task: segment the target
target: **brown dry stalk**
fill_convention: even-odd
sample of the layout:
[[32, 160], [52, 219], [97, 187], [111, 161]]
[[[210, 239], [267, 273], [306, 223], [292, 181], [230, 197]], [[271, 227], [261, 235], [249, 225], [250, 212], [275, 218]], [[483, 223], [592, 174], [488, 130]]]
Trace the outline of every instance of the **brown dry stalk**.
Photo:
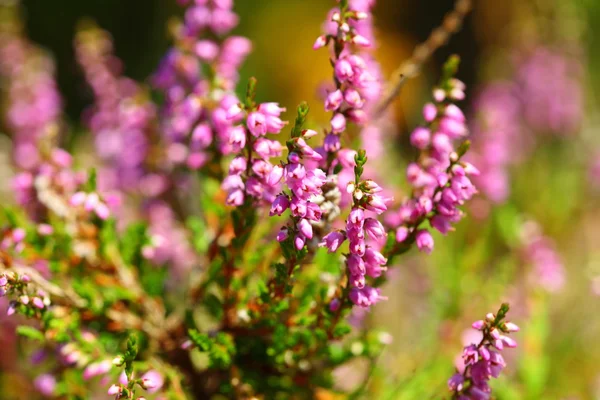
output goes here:
[[386, 86], [382, 98], [375, 108], [372, 115], [372, 119], [375, 120], [380, 117], [393, 101], [400, 93], [407, 80], [418, 75], [422, 66], [432, 55], [436, 51], [448, 42], [451, 36], [460, 30], [465, 17], [470, 11], [472, 7], [472, 0], [457, 0], [453, 10], [446, 14], [441, 25], [433, 30], [426, 41], [416, 46], [410, 59], [404, 62], [392, 75], [390, 80]]

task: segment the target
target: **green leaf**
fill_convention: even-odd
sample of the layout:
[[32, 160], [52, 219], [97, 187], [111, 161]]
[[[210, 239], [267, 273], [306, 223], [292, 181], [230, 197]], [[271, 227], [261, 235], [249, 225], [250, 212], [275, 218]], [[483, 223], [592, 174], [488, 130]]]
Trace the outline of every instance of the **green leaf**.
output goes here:
[[209, 351], [212, 347], [212, 342], [207, 334], [198, 332], [196, 329], [189, 329], [188, 334], [193, 343], [202, 351]]
[[38, 330], [34, 328], [29, 326], [22, 325], [17, 327], [17, 333], [22, 336], [26, 337], [33, 340], [40, 341], [44, 341], [45, 337], [43, 333]]

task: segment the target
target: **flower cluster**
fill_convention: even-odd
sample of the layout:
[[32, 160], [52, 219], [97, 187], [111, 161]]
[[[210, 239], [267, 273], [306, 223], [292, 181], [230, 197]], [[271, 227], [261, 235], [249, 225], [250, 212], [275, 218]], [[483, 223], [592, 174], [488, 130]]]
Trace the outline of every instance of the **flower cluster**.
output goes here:
[[[272, 157], [277, 157], [281, 155], [282, 147], [280, 143], [266, 138], [267, 133], [278, 134], [287, 123], [279, 118], [286, 108], [282, 108], [276, 103], [263, 103], [256, 106], [251, 99], [243, 109], [237, 104], [232, 105], [228, 111], [227, 118], [233, 121], [244, 120], [245, 125], [238, 125], [231, 129], [229, 142], [233, 149], [240, 154], [231, 161], [228, 175], [223, 182], [222, 187], [227, 193], [227, 205], [239, 206], [243, 204], [248, 196], [270, 204], [274, 201], [278, 190], [278, 184], [283, 174], [283, 169], [274, 167], [268, 160]], [[249, 93], [254, 91], [255, 80], [249, 86]]]
[[[378, 216], [387, 210], [386, 204], [393, 200], [384, 198], [379, 194], [382, 190], [373, 180], [361, 180], [367, 158], [365, 153], [363, 149], [355, 156], [355, 181], [349, 184], [347, 190], [353, 197], [353, 206], [346, 221], [346, 230], [345, 234], [348, 239], [350, 254], [346, 256], [346, 263], [350, 287], [349, 298], [355, 304], [362, 307], [368, 307], [385, 298], [381, 294], [380, 289], [372, 287], [366, 284], [366, 277], [378, 278], [386, 268], [387, 259], [371, 245], [367, 244], [367, 239], [374, 241], [384, 240], [387, 234], [383, 226], [377, 219], [365, 216], [365, 212], [371, 212]], [[331, 232], [324, 241], [331, 240], [331, 235], [337, 234]]]
[[528, 126], [541, 133], [550, 133], [565, 136], [576, 133], [581, 124], [584, 110], [583, 103], [582, 65], [577, 56], [569, 54], [569, 50], [557, 48], [556, 49], [540, 46], [531, 52], [517, 56], [518, 63], [515, 80], [519, 88], [518, 96], [523, 108], [522, 110], [524, 119]]
[[423, 112], [426, 125], [415, 129], [410, 136], [411, 144], [419, 150], [419, 159], [407, 167], [407, 178], [413, 189], [412, 198], [403, 203], [398, 211], [388, 217], [388, 222], [397, 227], [396, 238], [398, 243], [409, 242], [414, 240], [421, 251], [432, 252], [434, 244], [433, 237], [427, 229], [418, 227], [423, 221], [428, 220], [431, 226], [444, 234], [453, 229], [452, 224], [458, 222], [464, 214], [458, 207], [462, 205], [475, 194], [476, 190], [469, 177], [478, 174], [478, 170], [471, 164], [460, 160], [468, 148], [468, 142], [464, 142], [457, 150], [454, 146], [455, 141], [464, 140], [468, 132], [465, 123], [465, 115], [453, 102], [465, 98], [463, 83], [452, 77], [456, 71], [458, 59], [450, 59], [445, 68], [445, 75], [440, 86], [433, 91], [434, 103], [429, 103], [424, 106]]
[[146, 166], [149, 157], [152, 128], [156, 115], [155, 106], [148, 99], [136, 82], [121, 75], [121, 63], [113, 54], [112, 42], [106, 32], [94, 27], [79, 31], [75, 41], [75, 47], [78, 61], [94, 94], [94, 105], [85, 111], [85, 118], [90, 129], [94, 134], [97, 153], [104, 163], [99, 172], [99, 187], [103, 190], [120, 190], [131, 191], [144, 190], [147, 195], [156, 196], [166, 189], [166, 184], [159, 185], [155, 191], [148, 191], [148, 181], [153, 179]]
[[491, 389], [488, 383], [492, 377], [497, 378], [506, 366], [506, 364], [500, 352], [506, 347], [513, 348], [518, 344], [506, 334], [519, 331], [519, 327], [513, 323], [504, 320], [509, 309], [508, 304], [503, 304], [496, 315], [491, 313], [487, 314], [484, 320], [475, 321], [471, 326], [482, 333], [482, 340], [477, 344], [470, 344], [464, 348], [462, 357], [464, 366], [448, 380], [448, 386], [453, 395], [452, 399], [463, 400], [490, 400]]
[[307, 241], [313, 238], [313, 223], [317, 223], [321, 220], [322, 212], [320, 206], [312, 200], [322, 195], [322, 188], [326, 181], [326, 175], [321, 169], [314, 167], [314, 163], [306, 163], [305, 160], [317, 162], [322, 160], [322, 156], [307, 144], [306, 139], [318, 134], [312, 129], [301, 130], [301, 126], [308, 112], [308, 106], [304, 104], [299, 107], [296, 125], [292, 133], [292, 138], [287, 141], [288, 154], [287, 162], [280, 166], [274, 166], [270, 178], [272, 184], [278, 183], [283, 178], [289, 193], [283, 192], [276, 197], [271, 206], [270, 215], [280, 215], [289, 208], [292, 216], [293, 225], [283, 227], [277, 237], [279, 241], [286, 240], [289, 236], [293, 236], [294, 245], [297, 250], [303, 249]]
[[[176, 29], [175, 36], [177, 46], [170, 50], [162, 62], [153, 79], [154, 85], [165, 92], [166, 102], [161, 113], [162, 127], [168, 147], [166, 156], [174, 166], [185, 165], [195, 171], [211, 160], [211, 146], [220, 154], [231, 154], [237, 152], [230, 142], [231, 135], [235, 135], [234, 121], [227, 117], [227, 112], [231, 106], [239, 102], [233, 93], [238, 77], [237, 70], [251, 50], [251, 44], [248, 39], [237, 36], [231, 36], [221, 40], [215, 40], [211, 37], [221, 38], [237, 25], [239, 19], [232, 10], [233, 1], [211, 0], [196, 3], [187, 7], [183, 23]], [[204, 76], [204, 70], [211, 71]]]
[[519, 53], [514, 57], [516, 61], [512, 75], [509, 80], [489, 83], [482, 88], [475, 104], [477, 118], [473, 125], [473, 150], [469, 155], [469, 160], [478, 166], [482, 174], [476, 178], [477, 186], [489, 201], [495, 203], [504, 203], [510, 194], [509, 167], [520, 162], [534, 150], [537, 139], [548, 134], [556, 136], [567, 136], [576, 132], [581, 125], [583, 105], [581, 67], [580, 62], [566, 51], [559, 48], [554, 49], [539, 47], [533, 50]]
[[340, 8], [335, 8], [330, 12], [329, 22], [325, 24], [325, 34], [317, 38], [313, 48], [317, 49], [330, 44], [332, 63], [334, 67], [335, 89], [326, 94], [325, 109], [334, 113], [330, 121], [330, 128], [325, 138], [323, 147], [326, 152], [335, 154], [341, 149], [340, 134], [346, 130], [347, 120], [363, 125], [368, 120], [368, 115], [364, 110], [365, 98], [374, 91], [372, 87], [380, 85], [376, 78], [372, 75], [366, 60], [356, 52], [354, 48], [371, 48], [371, 41], [362, 34], [363, 26], [360, 22], [369, 18], [368, 7], [353, 7], [354, 3], [343, 2]]
[[29, 287], [31, 280], [29, 276], [25, 274], [20, 275], [10, 272], [0, 274], [0, 298], [9, 295], [17, 300], [11, 300], [7, 311], [7, 315], [13, 315], [17, 310], [26, 315], [35, 315], [50, 306], [50, 299], [47, 294], [43, 290], [39, 290], [32, 292], [32, 288]]
[[516, 87], [510, 83], [497, 83], [485, 87], [478, 96], [475, 102], [478, 118], [473, 125], [473, 150], [468, 154], [468, 159], [476, 165], [480, 171], [480, 175], [474, 178], [478, 188], [487, 199], [494, 203], [503, 203], [509, 195], [509, 179], [508, 170], [509, 166], [519, 159], [530, 145], [527, 136], [523, 135], [520, 119], [521, 106], [516, 95]]
[[[40, 393], [55, 397], [94, 396], [92, 385], [70, 385], [69, 382], [98, 383], [115, 399], [212, 398], [221, 394], [240, 398], [315, 398], [333, 388], [332, 372], [356, 357], [369, 358], [373, 368], [387, 338], [367, 330], [347, 340], [354, 317], [386, 298], [380, 289], [388, 281], [388, 261], [415, 242], [421, 250], [431, 251], [434, 239], [420, 224], [427, 222], [445, 234], [462, 215], [459, 207], [476, 193], [469, 177], [478, 171], [461, 159], [469, 144], [454, 147], [467, 133], [464, 115], [454, 103], [464, 98], [464, 84], [454, 78], [457, 61], [453, 58], [446, 68], [433, 102], [424, 108], [426, 124], [412, 132], [411, 143], [419, 150], [418, 159], [407, 168], [413, 196], [401, 206], [400, 212], [387, 213], [392, 198], [366, 173], [367, 151], [340, 145], [350, 123], [373, 129], [383, 138], [381, 122], [373, 112], [381, 104], [381, 74], [371, 52], [373, 45], [372, 0], [339, 0], [314, 48], [328, 47], [334, 83], [325, 97], [325, 109], [331, 113], [320, 148], [308, 145], [316, 130], [304, 128], [309, 106], [303, 102], [289, 137], [275, 140], [285, 126], [285, 108], [274, 102], [256, 104], [256, 79], [250, 79], [245, 98], [235, 96], [239, 66], [252, 47], [246, 38], [227, 36], [237, 23], [232, 0], [179, 0], [186, 7], [181, 24], [173, 24], [175, 44], [162, 61], [151, 81], [164, 95], [154, 104], [142, 85], [125, 77], [107, 34], [89, 27], [76, 36], [76, 55], [95, 98], [93, 105], [84, 114], [100, 164], [97, 183], [95, 169], [86, 174], [75, 173], [73, 159], [54, 142], [60, 105], [54, 98], [51, 110], [34, 123], [43, 134], [34, 141], [39, 157], [31, 167], [22, 166], [16, 182], [20, 203], [35, 203], [29, 217], [22, 212], [6, 211], [7, 228], [0, 230], [0, 295], [10, 297], [9, 314], [21, 314], [35, 320], [17, 329], [18, 334], [36, 340], [43, 355], [54, 355], [33, 385]], [[515, 344], [505, 334], [514, 327], [502, 321], [506, 310], [476, 325], [483, 332], [484, 341], [465, 352], [466, 364], [460, 380], [453, 377], [456, 396], [470, 396], [479, 390], [487, 393], [487, 378], [495, 376], [501, 347]], [[185, 279], [169, 279], [183, 266], [198, 266], [185, 270]], [[27, 129], [10, 121], [9, 126], [17, 136]], [[368, 381], [350, 397], [365, 397]], [[283, 224], [262, 216], [287, 216]], [[359, 132], [352, 132], [343, 142], [352, 143]], [[22, 80], [21, 73], [0, 72]], [[370, 140], [369, 129], [363, 129], [363, 139]], [[387, 228], [380, 217], [388, 213]]]
[[5, 79], [7, 90], [6, 124], [12, 133], [13, 145], [13, 160], [19, 169], [33, 171], [44, 161], [41, 146], [44, 140], [53, 140], [60, 130], [61, 125], [60, 116], [62, 109], [62, 101], [54, 78], [55, 66], [52, 60], [42, 51], [20, 36], [18, 32], [11, 32], [10, 24], [6, 23], [7, 30], [1, 29], [0, 34], [0, 73]]
[[552, 239], [543, 234], [540, 226], [535, 221], [528, 221], [523, 224], [521, 231], [521, 237], [525, 261], [532, 266], [531, 274], [531, 278], [533, 282], [549, 292], [554, 293], [558, 291], [564, 286], [566, 278], [563, 264], [560, 256]]

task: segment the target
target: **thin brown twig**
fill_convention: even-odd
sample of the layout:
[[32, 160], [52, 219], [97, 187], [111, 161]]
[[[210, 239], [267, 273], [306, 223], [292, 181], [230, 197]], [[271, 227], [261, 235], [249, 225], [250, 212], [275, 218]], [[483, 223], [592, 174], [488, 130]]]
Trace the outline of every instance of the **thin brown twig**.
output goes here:
[[460, 30], [465, 17], [470, 11], [472, 7], [472, 0], [457, 0], [453, 10], [446, 14], [440, 26], [433, 30], [426, 41], [416, 46], [410, 59], [406, 61], [393, 73], [391, 78], [385, 89], [384, 94], [372, 113], [372, 119], [378, 119], [393, 101], [400, 93], [407, 80], [416, 77], [419, 73], [423, 65], [432, 55], [436, 51], [448, 42], [451, 36]]

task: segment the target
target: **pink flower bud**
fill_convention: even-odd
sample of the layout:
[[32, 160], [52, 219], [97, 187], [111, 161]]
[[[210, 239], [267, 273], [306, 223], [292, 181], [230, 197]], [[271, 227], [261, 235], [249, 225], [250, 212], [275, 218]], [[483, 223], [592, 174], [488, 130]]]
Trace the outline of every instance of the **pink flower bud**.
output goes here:
[[376, 239], [380, 239], [387, 235], [383, 226], [379, 221], [373, 218], [367, 218], [364, 222], [364, 229], [370, 237]]
[[36, 308], [40, 309], [44, 309], [45, 306], [43, 301], [42, 299], [38, 297], [34, 297], [32, 301], [32, 303]]
[[302, 134], [304, 138], [309, 138], [314, 136], [318, 134], [317, 131], [311, 129], [307, 129], [302, 131]]
[[330, 122], [331, 123], [332, 131], [335, 133], [339, 133], [343, 132], [346, 128], [346, 120], [343, 114], [338, 113], [334, 115]]
[[520, 328], [515, 324], [511, 322], [506, 322], [504, 325], [505, 329], [509, 332], [516, 332], [520, 330]]
[[417, 127], [412, 133], [410, 137], [411, 144], [415, 147], [422, 150], [427, 148], [430, 143], [431, 137], [431, 132], [429, 129], [422, 127]]
[[87, 194], [83, 192], [77, 192], [70, 198], [69, 203], [73, 206], [79, 206], [83, 204], [86, 200], [87, 196]]
[[143, 378], [140, 383], [140, 385], [143, 389], [147, 390], [156, 388], [157, 386], [157, 384], [151, 379], [147, 378]]
[[400, 226], [396, 231], [396, 240], [399, 244], [400, 243], [404, 242], [408, 236], [408, 228], [403, 226]]
[[337, 250], [345, 240], [345, 235], [341, 232], [336, 230], [331, 232], [325, 236], [321, 242], [319, 243], [319, 247], [327, 247], [329, 253], [333, 253], [337, 251]]
[[306, 240], [303, 236], [300, 235], [296, 235], [294, 239], [294, 245], [297, 251], [298, 249], [298, 251], [302, 250], [305, 244]]
[[282, 242], [286, 240], [288, 238], [289, 234], [289, 232], [287, 228], [283, 227], [278, 233], [276, 239], [278, 242]]
[[361, 35], [357, 34], [353, 36], [351, 40], [352, 42], [353, 43], [359, 46], [367, 48], [371, 47], [371, 42], [365, 37]]
[[338, 80], [343, 81], [341, 82], [348, 80], [353, 77], [354, 71], [350, 62], [345, 59], [341, 59], [336, 62], [335, 69], [335, 74]]
[[478, 320], [472, 324], [472, 328], [477, 330], [481, 330], [485, 325], [485, 321], [481, 320]]
[[432, 122], [436, 117], [437, 113], [437, 109], [434, 104], [430, 103], [428, 103], [424, 106], [423, 110], [423, 114], [425, 121], [430, 122]]
[[313, 50], [316, 50], [325, 46], [325, 44], [326, 46], [328, 41], [327, 36], [323, 35], [320, 35], [316, 40], [313, 46]]
[[237, 103], [233, 105], [227, 110], [226, 117], [228, 120], [232, 120], [239, 116], [243, 111], [239, 103]]
[[110, 215], [110, 211], [106, 204], [102, 203], [98, 203], [95, 208], [95, 212], [99, 219], [106, 220]]
[[434, 242], [433, 238], [430, 233], [426, 230], [419, 230], [416, 235], [415, 240], [416, 238], [416, 243], [419, 250], [429, 254], [431, 253], [434, 247]]
[[248, 115], [247, 124], [248, 128], [252, 134], [256, 137], [264, 136], [267, 132], [267, 124], [266, 117], [261, 113], [257, 112], [253, 112]]
[[336, 298], [335, 298], [330, 302], [329, 307], [330, 311], [334, 312], [338, 310], [341, 304], [340, 300]]
[[121, 393], [121, 389], [122, 390], [120, 385], [113, 384], [108, 390], [107, 394], [113, 396], [111, 395], [116, 395]]
[[341, 90], [338, 89], [328, 94], [328, 95], [325, 102], [325, 110], [328, 111], [337, 110], [341, 105], [344, 99]]
[[309, 239], [312, 239], [313, 235], [313, 231], [312, 226], [309, 221], [305, 219], [301, 219], [298, 224], [298, 227], [303, 236]]

